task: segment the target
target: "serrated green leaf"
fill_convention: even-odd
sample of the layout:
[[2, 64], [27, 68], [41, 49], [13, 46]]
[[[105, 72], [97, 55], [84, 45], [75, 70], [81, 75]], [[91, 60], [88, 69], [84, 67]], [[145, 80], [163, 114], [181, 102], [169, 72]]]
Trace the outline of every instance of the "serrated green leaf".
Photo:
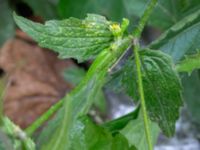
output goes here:
[[[192, 55], [196, 53], [196, 50], [200, 48], [200, 12], [199, 10], [194, 13], [186, 17], [173, 26], [168, 30], [161, 35], [159, 39], [153, 42], [150, 46], [150, 48], [159, 49], [168, 54], [171, 55], [175, 63], [177, 63], [187, 55]], [[199, 101], [198, 99], [199, 95], [198, 88], [199, 90], [198, 79], [199, 78], [193, 77], [196, 78], [196, 82], [193, 78], [188, 77], [184, 77], [182, 81], [184, 86], [184, 100], [185, 100], [192, 115], [193, 116], [198, 120], [198, 112], [195, 106], [199, 107], [198, 106]], [[194, 75], [197, 76], [199, 75]]]
[[41, 47], [49, 48], [59, 53], [60, 58], [73, 58], [77, 59], [81, 61], [87, 60], [95, 57], [98, 53], [104, 49], [108, 48], [114, 40], [113, 34], [110, 30], [112, 23], [108, 21], [102, 16], [91, 14], [88, 15], [86, 19], [80, 20], [75, 18], [71, 18], [59, 21], [54, 20], [48, 21], [44, 25], [37, 23], [35, 23], [22, 17], [18, 16], [14, 14], [14, 18], [19, 27], [23, 30], [29, 35], [36, 41], [38, 42]]
[[148, 112], [149, 112], [150, 118], [152, 121], [156, 121], [159, 125], [162, 130], [167, 136], [171, 136], [174, 134], [175, 130], [175, 123], [179, 116], [179, 110], [182, 105], [181, 92], [181, 86], [179, 78], [176, 71], [174, 70], [171, 58], [167, 55], [159, 51], [145, 50], [140, 52], [143, 74], [143, 84], [145, 88], [144, 90], [145, 94], [145, 98]]
[[192, 73], [192, 71], [194, 71], [196, 69], [200, 69], [200, 53], [198, 52], [197, 54], [186, 56], [186, 58], [178, 63], [176, 66], [176, 70], [179, 72], [185, 72]]
[[152, 49], [157, 49], [161, 50], [166, 53], [170, 55], [173, 59], [176, 64], [180, 59], [182, 59], [186, 54], [190, 55], [188, 54], [196, 53], [196, 50], [200, 48], [200, 10], [188, 16], [173, 26], [159, 37], [157, 40], [152, 43], [151, 43], [149, 47]]
[[[171, 60], [169, 56], [159, 51], [150, 50], [141, 50], [140, 55], [142, 66], [142, 72], [144, 91], [147, 110], [151, 120], [157, 122], [165, 135], [170, 136], [174, 135], [175, 129], [175, 123], [179, 116], [179, 109], [182, 104], [181, 96], [180, 91], [181, 93], [181, 87], [180, 83], [179, 78], [174, 68]], [[133, 59], [129, 59], [122, 70], [126, 70], [121, 73], [122, 78], [126, 78], [125, 82], [120, 83], [126, 88], [130, 87], [130, 88], [136, 97], [134, 98], [138, 98], [138, 92], [136, 88], [136, 81], [135, 77], [137, 76], [135, 69], [136, 67]], [[134, 88], [130, 83], [135, 84]]]
[[14, 34], [14, 22], [12, 18], [12, 14], [10, 9], [8, 5], [8, 2], [5, 0], [0, 0], [0, 19], [1, 17], [0, 26], [0, 46], [7, 40], [13, 36]]
[[73, 131], [72, 130], [75, 124], [75, 120], [81, 116], [86, 115], [96, 96], [96, 95], [103, 85], [104, 84], [105, 76], [110, 67], [114, 64], [124, 51], [128, 48], [131, 43], [132, 39], [132, 37], [128, 37], [124, 39], [119, 39], [112, 45], [110, 49], [107, 49], [100, 53], [96, 59], [87, 73], [87, 74], [80, 84], [70, 93], [64, 98], [65, 101], [64, 106], [64, 110], [62, 113], [63, 115], [62, 120], [59, 120], [58, 125], [55, 131], [51, 134], [53, 134], [47, 144], [43, 143], [41, 150], [51, 150], [60, 149], [71, 150], [69, 148], [71, 144], [70, 135], [71, 135]]
[[[155, 9], [149, 19], [150, 26], [151, 25], [152, 25], [162, 29], [167, 29], [173, 25], [186, 16], [193, 13], [198, 10], [199, 10], [200, 6], [199, 0], [159, 0], [157, 5]], [[149, 0], [124, 0], [124, 4], [127, 10], [128, 14], [132, 16], [135, 15], [139, 17], [142, 15], [146, 7]]]
[[[145, 132], [144, 128], [144, 123], [143, 118], [141, 113], [140, 113], [137, 119], [131, 121], [127, 124], [125, 128], [120, 131], [121, 134], [125, 136], [128, 140], [130, 145], [135, 145], [137, 149], [138, 150], [146, 150], [148, 149], [148, 145], [147, 144]], [[157, 140], [160, 130], [157, 124], [150, 121], [150, 128], [152, 144], [155, 145], [157, 141]]]

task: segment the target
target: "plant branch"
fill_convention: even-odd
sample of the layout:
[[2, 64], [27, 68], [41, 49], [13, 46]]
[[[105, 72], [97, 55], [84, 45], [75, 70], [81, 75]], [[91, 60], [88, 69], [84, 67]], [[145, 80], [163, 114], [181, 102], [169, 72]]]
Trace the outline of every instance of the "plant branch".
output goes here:
[[141, 18], [137, 27], [133, 32], [133, 36], [136, 38], [140, 38], [142, 32], [144, 28], [144, 27], [146, 24], [148, 20], [148, 19], [150, 16], [153, 10], [156, 5], [158, 0], [151, 0], [147, 6], [147, 8], [146, 8], [144, 13]]
[[151, 137], [150, 127], [149, 124], [149, 120], [146, 108], [144, 92], [142, 80], [141, 64], [140, 59], [139, 52], [138, 52], [140, 48], [139, 39], [144, 28], [145, 24], [146, 24], [149, 17], [154, 8], [157, 3], [157, 0], [151, 0], [147, 6], [143, 15], [137, 27], [133, 32], [134, 40], [134, 51], [136, 67], [137, 72], [138, 84], [138, 88], [140, 96], [141, 102], [141, 106], [143, 117], [144, 124], [145, 128], [146, 140], [147, 140], [148, 148], [149, 150], [153, 150], [152, 142]]
[[65, 101], [61, 100], [59, 101], [48, 109], [48, 111], [47, 111], [43, 114], [32, 124], [27, 129], [26, 127], [25, 131], [28, 136], [31, 136], [41, 125], [45, 122], [58, 110], [63, 106], [63, 102]]

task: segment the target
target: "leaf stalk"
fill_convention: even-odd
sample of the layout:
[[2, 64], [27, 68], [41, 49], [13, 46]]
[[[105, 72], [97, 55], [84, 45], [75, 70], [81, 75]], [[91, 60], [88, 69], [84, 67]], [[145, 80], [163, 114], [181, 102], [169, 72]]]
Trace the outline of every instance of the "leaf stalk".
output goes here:
[[145, 128], [145, 133], [148, 146], [148, 148], [149, 150], [153, 150], [151, 135], [149, 123], [149, 120], [146, 108], [144, 92], [142, 78], [141, 65], [139, 53], [140, 47], [139, 40], [141, 36], [142, 30], [143, 32], [144, 27], [147, 22], [149, 17], [157, 3], [157, 0], [151, 0], [147, 6], [147, 7], [144, 12], [144, 13], [141, 18], [137, 27], [133, 32], [134, 39], [133, 44], [134, 42], [134, 51], [136, 67], [137, 72], [138, 84], [138, 88], [141, 101], [141, 106], [143, 117], [144, 124]]
[[62, 107], [64, 102], [63, 100], [59, 100], [59, 101], [48, 109], [48, 111], [47, 111], [43, 114], [34, 122], [29, 127], [25, 129], [25, 131], [28, 136], [32, 136], [33, 133], [40, 127], [41, 127], [41, 125], [45, 122], [58, 110]]

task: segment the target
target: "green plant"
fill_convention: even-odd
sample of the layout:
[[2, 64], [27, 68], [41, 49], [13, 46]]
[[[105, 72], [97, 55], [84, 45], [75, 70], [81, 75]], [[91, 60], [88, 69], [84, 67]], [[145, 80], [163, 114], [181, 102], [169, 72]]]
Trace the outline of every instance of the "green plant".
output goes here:
[[[42, 47], [49, 48], [59, 53], [59, 58], [75, 58], [80, 62], [91, 59], [95, 60], [84, 77], [74, 90], [53, 106], [29, 127], [24, 131], [21, 130], [6, 118], [2, 118], [4, 125], [4, 133], [0, 139], [0, 146], [6, 149], [12, 148], [11, 141], [7, 144], [2, 142], [10, 134], [14, 142], [14, 148], [31, 149], [35, 149], [34, 143], [30, 138], [37, 129], [57, 111], [55, 118], [49, 122], [47, 126], [42, 132], [39, 138], [39, 143], [36, 147], [42, 150], [76, 150], [80, 149], [89, 150], [148, 150], [152, 150], [160, 130], [168, 137], [174, 136], [175, 128], [175, 123], [179, 116], [179, 109], [183, 104], [181, 95], [182, 89], [181, 82], [177, 72], [191, 72], [200, 67], [199, 58], [199, 54], [195, 51], [200, 47], [199, 43], [200, 21], [200, 11], [190, 11], [186, 17], [180, 16], [176, 17], [173, 26], [171, 21], [162, 25], [162, 29], [168, 28], [158, 39], [150, 44], [146, 48], [141, 48], [139, 41], [143, 30], [150, 16], [154, 18], [148, 23], [158, 25], [153, 19], [158, 17], [153, 11], [157, 3], [159, 7], [163, 1], [150, 0], [137, 26], [130, 35], [128, 31], [129, 19], [123, 19], [121, 24], [111, 21], [107, 21], [105, 17], [98, 15], [90, 14], [84, 19], [69, 18], [60, 21], [54, 20], [46, 22], [44, 25], [36, 23], [14, 14], [14, 18], [18, 26], [34, 39]], [[98, 125], [93, 122], [87, 115], [90, 108], [98, 94], [106, 83], [109, 72], [116, 64], [126, 51], [131, 48], [133, 49], [133, 54], [126, 62], [122, 68], [110, 76], [109, 81], [118, 82], [118, 88], [122, 88], [138, 103], [138, 107], [135, 111], [120, 118]], [[189, 3], [184, 4], [184, 11], [187, 12]], [[184, 61], [183, 55], [190, 55]], [[187, 41], [183, 40], [183, 37], [187, 37]]]

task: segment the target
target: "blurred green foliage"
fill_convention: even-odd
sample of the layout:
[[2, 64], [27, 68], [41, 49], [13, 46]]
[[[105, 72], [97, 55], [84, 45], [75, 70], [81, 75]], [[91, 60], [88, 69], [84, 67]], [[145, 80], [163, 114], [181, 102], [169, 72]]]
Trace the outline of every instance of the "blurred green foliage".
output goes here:
[[29, 5], [32, 9], [35, 15], [41, 16], [43, 19], [48, 20], [53, 19], [57, 19], [58, 17], [57, 4], [58, 6], [58, 0], [24, 0], [22, 1]]
[[11, 38], [14, 34], [14, 22], [12, 16], [12, 12], [9, 7], [8, 2], [4, 0], [0, 0], [0, 48], [4, 42], [6, 42], [7, 39]]
[[[162, 31], [161, 36], [146, 47], [163, 51], [168, 54], [173, 58], [173, 62], [176, 64], [183, 60], [185, 55], [191, 54], [195, 54], [196, 50], [200, 48], [200, 4], [199, 0], [160, 0], [149, 20], [149, 25]], [[29, 0], [20, 0], [17, 2], [24, 2], [31, 8], [34, 14], [45, 20], [54, 19], [62, 19], [72, 17], [83, 18], [88, 13], [96, 13], [104, 16], [110, 20], [119, 21], [124, 17], [129, 18], [133, 27], [137, 20], [143, 13], [149, 0], [92, 0]], [[72, 122], [71, 124], [77, 124], [73, 130], [74, 138], [72, 141], [86, 141], [79, 144], [72, 142], [70, 143], [78, 149], [83, 148], [88, 149], [96, 145], [100, 146], [107, 144], [111, 146], [106, 149], [129, 149], [134, 150], [136, 147], [129, 147], [128, 143], [135, 145], [140, 150], [146, 150], [146, 140], [138, 140], [144, 138], [144, 127], [140, 116], [136, 118], [132, 118], [130, 122], [121, 131], [122, 134], [113, 135], [102, 128], [95, 125], [87, 118], [75, 119], [76, 123]], [[154, 56], [146, 58], [143, 53], [143, 70], [144, 82], [146, 89], [144, 90], [148, 95], [147, 100], [151, 101], [156, 100], [173, 100], [173, 96], [178, 98], [179, 103], [179, 97], [174, 94], [179, 92], [179, 87], [172, 89], [170, 84], [165, 86], [158, 84], [166, 81], [177, 82], [176, 78], [167, 78], [162, 73], [169, 75], [175, 67], [168, 60], [166, 64], [164, 55]], [[183, 92], [184, 100], [194, 122], [200, 123], [200, 72], [197, 70], [189, 74], [181, 74], [181, 81], [183, 85]], [[103, 75], [93, 71], [94, 74], [91, 79], [87, 76], [88, 85], [83, 87], [81, 92], [70, 95], [81, 105], [78, 105], [72, 102], [73, 107], [76, 108], [74, 114], [78, 114], [87, 109], [82, 110], [82, 106], [89, 107], [89, 102], [85, 104], [82, 100], [87, 100], [84, 95], [89, 95], [91, 100], [95, 98], [94, 104], [98, 106], [102, 112], [105, 110], [105, 101], [103, 93], [100, 89], [103, 79]], [[166, 103], [160, 103], [161, 107], [156, 107], [160, 104], [147, 102], [148, 107], [152, 108], [149, 114], [156, 116], [158, 123], [161, 119], [163, 131], [170, 136], [174, 130], [174, 125], [177, 117], [172, 115], [177, 113], [180, 103], [167, 108], [162, 107]], [[10, 7], [8, 1], [4, 0], [0, 0], [0, 47], [8, 39], [12, 37], [15, 33], [15, 27], [11, 14], [13, 10], [17, 10], [16, 7]], [[128, 71], [124, 65], [118, 73], [108, 79], [116, 78], [114, 83], [110, 85], [112, 89], [116, 89], [120, 92], [123, 91], [134, 99], [138, 99], [136, 87], [132, 80], [137, 80], [133, 76], [135, 70]], [[51, 147], [54, 143], [46, 144], [51, 137], [50, 135], [52, 131], [56, 131], [57, 126], [65, 128], [65, 123], [61, 122], [62, 126], [57, 124], [63, 119], [58, 117], [48, 125], [48, 130], [43, 131], [39, 139], [42, 141], [47, 140], [40, 145]], [[65, 78], [75, 85], [81, 83], [86, 74], [81, 68], [74, 67], [64, 73]], [[13, 141], [1, 127], [0, 134], [0, 149], [12, 149], [11, 144]], [[86, 58], [81, 50], [81, 52], [74, 51], [73, 54], [86, 60], [92, 55], [89, 52]], [[153, 132], [154, 141], [157, 137], [159, 132], [158, 128], [151, 123]], [[54, 25], [47, 29], [41, 28], [39, 33], [41, 33], [45, 30], [50, 34], [57, 21], [50, 21]], [[10, 134], [16, 134], [12, 131], [17, 127], [7, 119], [7, 124], [3, 126], [12, 127]], [[21, 143], [34, 148], [32, 140], [28, 139], [27, 143]], [[171, 112], [169, 117], [162, 114], [162, 110]], [[172, 128], [166, 127], [174, 116]], [[60, 138], [55, 133], [53, 141]], [[42, 41], [40, 36], [37, 33], [38, 42]], [[60, 45], [66, 41], [59, 43], [59, 50], [63, 49]], [[45, 33], [43, 43], [48, 37]], [[172, 111], [171, 107], [176, 107], [176, 111]], [[61, 136], [67, 136], [59, 130]], [[46, 46], [56, 41], [51, 40]], [[149, 84], [149, 80], [154, 80], [154, 82]], [[29, 28], [31, 34], [35, 32]], [[51, 35], [56, 34], [58, 30], [56, 30]], [[155, 84], [157, 87], [148, 86]], [[37, 25], [37, 29], [43, 25]], [[74, 40], [73, 45], [78, 44]], [[86, 41], [82, 41], [82, 47]], [[87, 42], [93, 46], [91, 41]], [[108, 70], [103, 70], [103, 74]], [[160, 76], [163, 80], [158, 80]], [[36, 26], [34, 23], [31, 28]], [[135, 90], [136, 94], [131, 92]], [[82, 34], [86, 35], [87, 31]], [[154, 115], [155, 111], [158, 116]], [[27, 23], [28, 27], [31, 23]], [[73, 34], [79, 33], [75, 31]], [[68, 44], [63, 47], [70, 46]], [[68, 100], [72, 100], [70, 96]], [[158, 60], [161, 63], [157, 64]], [[132, 65], [128, 63], [129, 67]], [[71, 112], [67, 110], [67, 113]], [[168, 128], [168, 131], [164, 130]], [[100, 86], [94, 84], [99, 84]]]

